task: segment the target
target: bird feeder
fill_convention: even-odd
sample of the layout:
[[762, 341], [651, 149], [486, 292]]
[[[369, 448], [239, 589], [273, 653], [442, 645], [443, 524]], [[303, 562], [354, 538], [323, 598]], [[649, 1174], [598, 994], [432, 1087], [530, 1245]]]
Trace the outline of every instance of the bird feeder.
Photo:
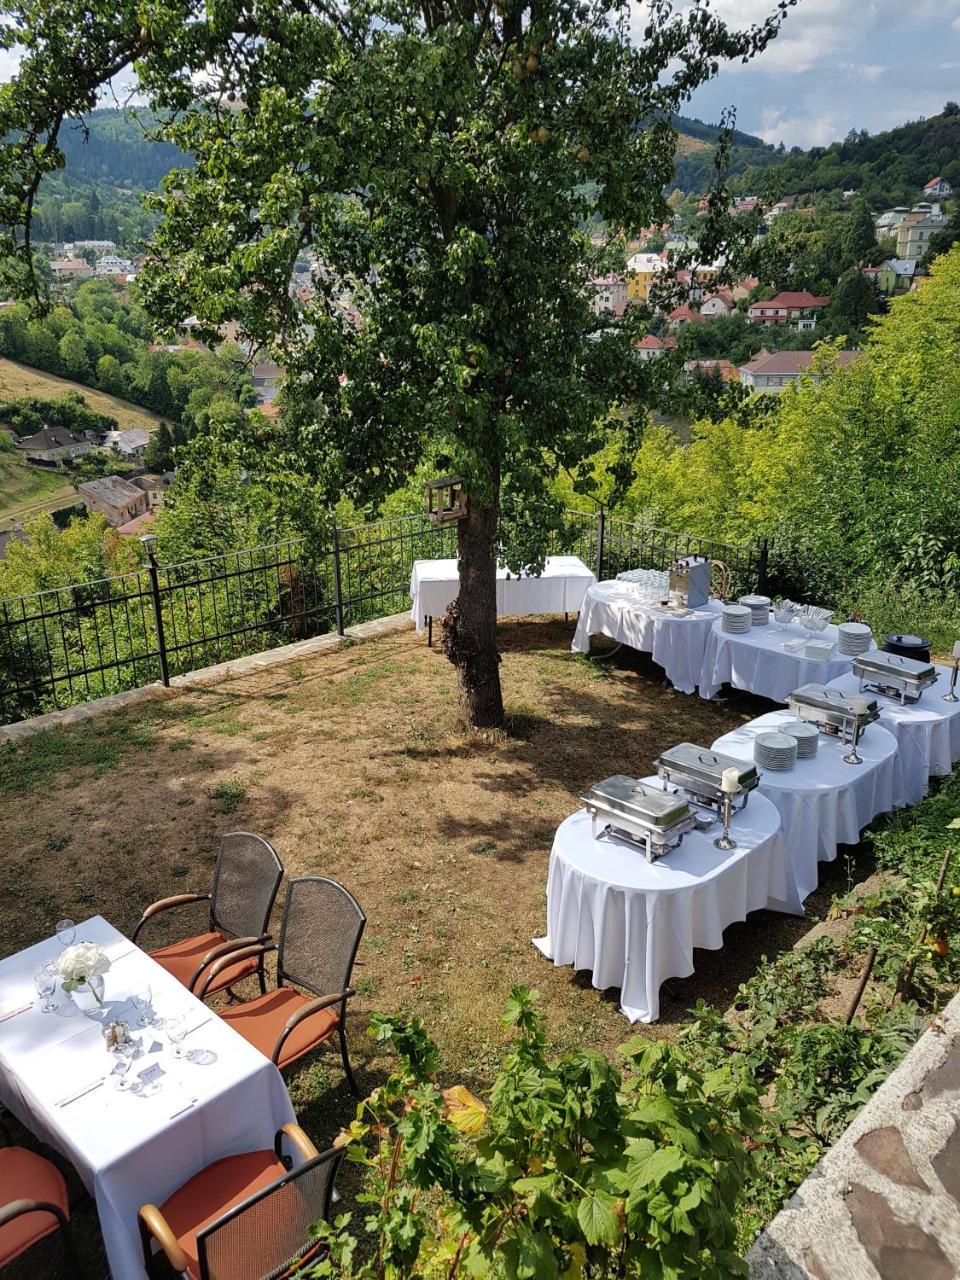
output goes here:
[[467, 495], [462, 477], [449, 475], [440, 477], [426, 483], [425, 488], [425, 514], [433, 524], [445, 524], [463, 519], [467, 512]]

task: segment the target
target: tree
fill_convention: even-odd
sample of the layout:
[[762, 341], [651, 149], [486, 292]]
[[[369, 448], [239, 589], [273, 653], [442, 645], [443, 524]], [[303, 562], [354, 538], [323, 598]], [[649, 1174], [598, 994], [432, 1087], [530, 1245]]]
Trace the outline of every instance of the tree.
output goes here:
[[828, 321], [835, 331], [849, 334], [852, 330], [858, 332], [864, 328], [870, 316], [880, 312], [880, 304], [875, 285], [857, 269], [853, 269], [840, 278], [834, 293], [828, 313]]
[[876, 253], [877, 243], [874, 223], [869, 209], [863, 198], [858, 196], [854, 199], [851, 209], [844, 222], [842, 240], [845, 253], [850, 265], [856, 265], [869, 261], [872, 254]]
[[173, 467], [173, 438], [167, 422], [161, 422], [148, 443], [144, 453], [144, 463], [150, 471], [163, 473]]
[[[18, 37], [28, 52], [2, 101], [0, 184], [12, 229], [5, 242], [21, 292], [37, 291], [26, 230], [40, 177], [58, 164], [57, 129], [63, 114], [88, 110], [99, 87], [133, 63], [142, 97], [167, 110], [163, 135], [195, 159], [195, 167], [170, 174], [155, 205], [161, 219], [139, 286], [149, 309], [172, 328], [193, 314], [201, 340], [214, 341], [230, 321], [256, 346], [268, 346], [287, 369], [284, 416], [269, 429], [233, 427], [249, 472], [320, 482], [327, 494], [378, 503], [432, 450], [465, 477], [470, 502], [458, 527], [460, 598], [445, 618], [444, 647], [457, 668], [465, 714], [478, 727], [503, 722], [496, 638], [496, 561], [502, 554], [514, 569], [541, 562], [560, 511], [549, 495], [549, 476], [597, 452], [612, 406], [649, 395], [648, 374], [632, 354], [641, 318], [594, 318], [585, 282], [623, 246], [598, 251], [582, 233], [593, 217], [630, 234], [668, 217], [662, 192], [672, 175], [676, 142], [671, 116], [725, 59], [750, 59], [774, 37], [792, 0], [780, 0], [771, 19], [746, 31], [731, 31], [704, 2], [677, 10], [666, 0], [652, 0], [640, 41], [630, 43], [628, 0], [546, 0], [528, 9], [517, 0], [484, 3], [396, 0], [236, 0], [225, 14], [190, 0], [160, 0], [147, 11], [132, 0], [67, 0], [53, 14], [30, 10]], [[306, 251], [315, 264], [313, 296], [303, 301], [289, 286], [294, 263]], [[700, 252], [712, 258], [722, 246], [718, 216], [703, 227]]]

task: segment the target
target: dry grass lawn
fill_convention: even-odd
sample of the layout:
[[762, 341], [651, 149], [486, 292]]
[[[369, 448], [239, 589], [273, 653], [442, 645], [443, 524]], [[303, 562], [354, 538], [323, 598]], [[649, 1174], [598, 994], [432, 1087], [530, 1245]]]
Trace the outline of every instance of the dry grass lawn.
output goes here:
[[[760, 708], [749, 701], [715, 705], [662, 688], [659, 669], [635, 654], [621, 665], [599, 667], [568, 652], [573, 623], [526, 621], [501, 625], [502, 671], [511, 732], [482, 739], [467, 734], [458, 723], [455, 674], [446, 659], [409, 631], [170, 698], [68, 730], [42, 734], [0, 751], [0, 914], [4, 954], [49, 935], [57, 918], [101, 913], [123, 930], [131, 930], [143, 905], [166, 893], [207, 886], [220, 832], [240, 828], [261, 832], [275, 844], [289, 873], [322, 873], [338, 878], [356, 895], [369, 918], [355, 976], [352, 1051], [361, 1084], [372, 1084], [386, 1068], [362, 1033], [370, 1011], [404, 1009], [418, 1013], [441, 1044], [446, 1076], [484, 1088], [501, 1054], [500, 1009], [514, 982], [538, 987], [556, 1048], [587, 1044], [610, 1052], [632, 1032], [618, 1009], [618, 992], [594, 992], [587, 976], [550, 965], [530, 944], [544, 929], [547, 864], [555, 827], [575, 809], [581, 788], [615, 771], [644, 775], [660, 750], [685, 738], [706, 744]], [[724, 1007], [760, 958], [789, 946], [810, 925], [762, 911], [728, 930], [722, 952], [697, 952], [695, 975], [664, 987], [661, 1023], [633, 1031], [669, 1036], [698, 996]], [[320, 1055], [290, 1078], [292, 1096], [305, 1126], [324, 1145], [353, 1109], [335, 1052]], [[840, 863], [824, 870], [816, 910], [843, 878]]]

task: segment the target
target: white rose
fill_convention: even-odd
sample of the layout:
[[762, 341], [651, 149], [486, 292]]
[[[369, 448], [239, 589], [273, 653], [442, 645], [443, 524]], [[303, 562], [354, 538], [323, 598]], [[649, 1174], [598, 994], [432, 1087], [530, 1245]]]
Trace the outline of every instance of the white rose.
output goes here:
[[56, 965], [63, 981], [65, 989], [69, 990], [107, 972], [110, 967], [110, 961], [103, 949], [96, 944], [83, 942], [76, 944], [64, 950], [57, 959]]

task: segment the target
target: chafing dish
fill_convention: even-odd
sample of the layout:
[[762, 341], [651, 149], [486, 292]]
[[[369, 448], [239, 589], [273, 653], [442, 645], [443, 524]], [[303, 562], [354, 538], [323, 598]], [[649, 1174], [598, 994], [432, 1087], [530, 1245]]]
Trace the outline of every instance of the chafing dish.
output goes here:
[[755, 765], [713, 751], [685, 741], [663, 752], [655, 762], [658, 775], [663, 781], [664, 789], [671, 785], [679, 789], [690, 803], [709, 810], [717, 816], [721, 816], [723, 804], [722, 775], [725, 770], [733, 768], [738, 773], [739, 790], [733, 800], [733, 808], [738, 811], [746, 805], [749, 794], [759, 784], [760, 776]]
[[670, 603], [681, 607], [698, 608], [707, 603], [709, 597], [712, 567], [712, 561], [707, 557], [699, 555], [690, 555], [673, 561], [670, 566], [669, 573], [668, 599]]
[[664, 791], [654, 786], [624, 775], [614, 775], [593, 786], [579, 798], [591, 818], [594, 839], [609, 833], [625, 839], [644, 849], [648, 862], [653, 862], [680, 844], [684, 834], [696, 826], [695, 816], [685, 798]]
[[859, 738], [868, 724], [878, 720], [879, 712], [876, 700], [862, 696], [867, 709], [859, 711], [854, 708], [854, 696], [844, 695], [835, 689], [819, 683], [809, 683], [800, 687], [788, 696], [787, 705], [791, 712], [799, 718], [817, 725], [820, 731], [837, 736], [844, 742], [852, 742], [855, 736]]
[[938, 678], [934, 665], [889, 652], [871, 652], [854, 658], [852, 666], [853, 674], [859, 678], [861, 690], [868, 689], [879, 694], [898, 699], [901, 704], [918, 701], [925, 689], [935, 684]]

